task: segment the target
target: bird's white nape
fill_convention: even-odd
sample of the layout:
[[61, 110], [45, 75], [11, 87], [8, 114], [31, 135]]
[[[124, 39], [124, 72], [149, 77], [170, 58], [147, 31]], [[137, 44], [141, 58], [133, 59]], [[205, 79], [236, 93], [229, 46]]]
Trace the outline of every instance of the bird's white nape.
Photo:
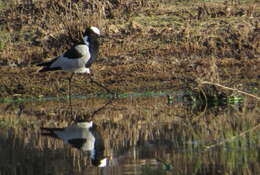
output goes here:
[[97, 27], [91, 26], [90, 29], [95, 33], [98, 35], [100, 35], [100, 31]]
[[93, 127], [93, 121], [89, 121], [91, 122], [81, 122], [77, 123], [78, 126], [84, 128], [89, 128]]

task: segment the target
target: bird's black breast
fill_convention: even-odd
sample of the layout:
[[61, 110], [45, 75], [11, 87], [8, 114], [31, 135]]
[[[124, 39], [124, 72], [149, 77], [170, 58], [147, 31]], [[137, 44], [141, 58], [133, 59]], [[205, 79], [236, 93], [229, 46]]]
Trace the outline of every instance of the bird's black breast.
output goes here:
[[95, 60], [98, 55], [99, 49], [99, 42], [96, 37], [94, 40], [93, 38], [89, 41], [90, 43], [90, 48], [89, 46], [90, 54], [91, 56], [89, 60], [86, 64], [85, 66], [88, 67], [90, 67]]

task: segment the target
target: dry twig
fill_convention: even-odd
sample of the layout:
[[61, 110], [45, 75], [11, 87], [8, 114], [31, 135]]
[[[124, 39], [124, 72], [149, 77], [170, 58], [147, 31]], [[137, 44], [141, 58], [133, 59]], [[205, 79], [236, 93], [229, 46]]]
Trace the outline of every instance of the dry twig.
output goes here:
[[237, 91], [239, 93], [252, 97], [258, 100], [260, 100], [260, 97], [257, 96], [243, 91], [233, 88], [228, 87], [220, 84], [206, 81], [202, 81], [204, 82], [201, 82], [201, 84], [206, 84], [213, 85], [226, 89], [234, 91]]

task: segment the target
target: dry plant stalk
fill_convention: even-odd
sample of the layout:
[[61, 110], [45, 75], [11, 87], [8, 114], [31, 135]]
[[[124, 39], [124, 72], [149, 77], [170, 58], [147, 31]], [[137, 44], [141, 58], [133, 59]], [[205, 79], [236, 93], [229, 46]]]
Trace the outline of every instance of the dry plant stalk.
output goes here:
[[218, 68], [216, 62], [216, 58], [214, 57], [211, 58], [210, 66], [211, 76], [210, 75], [211, 82], [215, 82], [219, 83], [220, 81], [219, 77]]
[[252, 97], [258, 100], [260, 100], [260, 97], [257, 96], [243, 91], [233, 88], [228, 87], [220, 84], [206, 81], [199, 82], [202, 84], [206, 84], [213, 85], [226, 89], [238, 92], [239, 93], [244, 94], [244, 95]]

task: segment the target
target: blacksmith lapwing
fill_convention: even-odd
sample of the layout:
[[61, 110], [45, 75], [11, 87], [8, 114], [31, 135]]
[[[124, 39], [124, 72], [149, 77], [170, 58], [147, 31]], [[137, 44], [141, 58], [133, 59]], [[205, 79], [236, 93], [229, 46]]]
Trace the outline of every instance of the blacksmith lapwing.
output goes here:
[[[51, 71], [62, 70], [66, 72], [71, 72], [72, 74], [69, 79], [69, 95], [70, 93], [71, 81], [74, 74], [75, 73], [86, 73], [90, 74], [90, 68], [93, 62], [96, 58], [98, 54], [99, 50], [99, 42], [98, 38], [102, 35], [100, 35], [100, 30], [96, 27], [91, 26], [87, 28], [84, 33], [81, 42], [74, 44], [70, 49], [60, 56], [57, 57], [50, 61], [38, 64], [37, 66], [43, 66], [43, 68], [38, 72], [46, 72]], [[106, 91], [110, 92], [107, 88], [95, 81], [90, 77], [91, 81], [99, 86], [100, 86], [106, 90]]]

